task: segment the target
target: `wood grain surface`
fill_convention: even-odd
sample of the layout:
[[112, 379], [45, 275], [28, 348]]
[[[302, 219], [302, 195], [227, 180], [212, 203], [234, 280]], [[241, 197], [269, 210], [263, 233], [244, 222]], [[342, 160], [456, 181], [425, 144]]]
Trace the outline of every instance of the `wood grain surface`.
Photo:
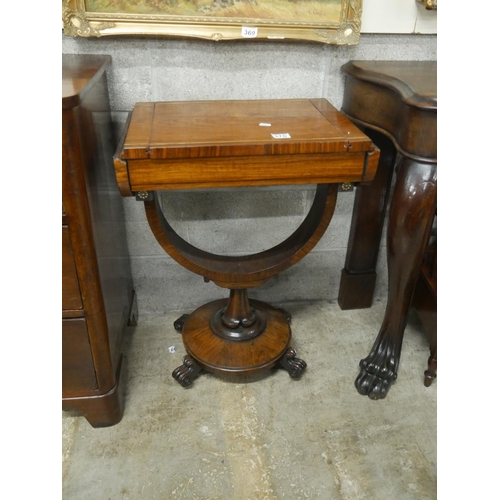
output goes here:
[[152, 102], [136, 104], [122, 141], [115, 155], [116, 176], [122, 195], [127, 196], [139, 191], [225, 187], [354, 182], [368, 182], [374, 177], [378, 160], [378, 150], [366, 135], [325, 99], [283, 99], [279, 100]]
[[[290, 99], [286, 100], [222, 101], [204, 101], [137, 103], [134, 108], [121, 159], [148, 158], [154, 159], [234, 156], [304, 154], [334, 152], [345, 152], [348, 147], [361, 151], [373, 150], [369, 139], [325, 100]], [[270, 134], [289, 134], [291, 138], [277, 139]]]
[[123, 409], [118, 388], [121, 354], [121, 340], [134, 303], [130, 268], [125, 239], [122, 198], [117, 188], [112, 158], [115, 149], [108, 94], [106, 70], [111, 60], [110, 56], [92, 55], [64, 55], [62, 59], [62, 188], [63, 210], [63, 346], [62, 353], [63, 387], [62, 400], [64, 408], [77, 410], [94, 426], [114, 425], [120, 421]]
[[353, 122], [362, 127], [368, 127], [389, 136], [400, 153], [417, 161], [437, 161], [437, 63], [432, 61], [352, 61], [342, 67], [342, 71], [347, 75], [342, 110]]
[[262, 302], [250, 300], [250, 305], [267, 316], [267, 327], [262, 334], [251, 340], [239, 342], [225, 340], [213, 333], [209, 325], [211, 317], [226, 304], [227, 300], [221, 299], [204, 305], [196, 310], [188, 319], [184, 325], [183, 332], [183, 340], [187, 353], [193, 357], [204, 369], [213, 373], [243, 375], [250, 375], [268, 369], [276, 364], [283, 355], [291, 340], [291, 328], [282, 313], [276, 309]]

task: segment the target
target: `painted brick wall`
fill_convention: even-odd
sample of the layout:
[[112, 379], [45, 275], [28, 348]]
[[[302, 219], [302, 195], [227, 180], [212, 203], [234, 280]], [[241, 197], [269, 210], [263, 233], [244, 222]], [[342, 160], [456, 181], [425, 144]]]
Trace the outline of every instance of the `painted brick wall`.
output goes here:
[[[225, 99], [306, 98], [326, 97], [337, 108], [341, 108], [344, 84], [340, 67], [351, 59], [378, 60], [437, 60], [437, 37], [433, 35], [388, 35], [362, 34], [360, 43], [355, 46], [330, 46], [310, 43], [228, 42], [189, 40], [125, 38], [76, 39], [62, 36], [62, 53], [111, 54], [112, 61], [108, 77], [113, 120], [117, 137], [121, 134], [127, 114], [137, 101]], [[304, 217], [312, 200], [313, 186], [303, 188], [283, 187], [259, 189], [235, 189], [215, 192], [201, 191], [163, 194], [164, 210], [172, 224], [191, 243], [216, 253], [238, 255], [260, 251], [280, 241], [294, 230]], [[161, 313], [170, 310], [189, 311], [210, 300], [227, 296], [227, 292], [182, 268], [163, 252], [149, 230], [144, 216], [142, 204], [127, 197], [124, 201], [128, 247], [132, 258], [132, 270], [140, 311]], [[311, 253], [295, 266], [272, 279], [264, 286], [250, 291], [250, 297], [278, 304], [306, 301], [337, 300], [340, 275], [344, 262], [354, 196], [353, 192], [339, 194], [336, 212], [327, 233]], [[378, 264], [377, 300], [385, 300], [387, 285], [384, 240]]]

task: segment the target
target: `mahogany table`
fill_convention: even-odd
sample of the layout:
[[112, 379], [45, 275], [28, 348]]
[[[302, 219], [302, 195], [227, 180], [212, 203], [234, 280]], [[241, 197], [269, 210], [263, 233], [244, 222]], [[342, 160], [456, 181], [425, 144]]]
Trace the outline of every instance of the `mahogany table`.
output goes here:
[[[327, 228], [334, 211], [339, 183], [368, 182], [374, 177], [380, 153], [370, 139], [324, 99], [217, 101], [136, 103], [115, 158], [116, 177], [122, 194], [143, 200], [150, 228], [163, 249], [182, 266], [221, 287], [230, 289], [229, 300], [217, 300], [201, 306], [191, 314], [183, 316], [173, 324], [182, 334], [186, 355], [181, 366], [175, 369], [172, 375], [183, 386], [188, 387], [201, 369], [220, 375], [253, 375], [278, 365], [286, 369], [292, 377], [299, 377], [307, 365], [290, 346], [291, 332], [288, 314], [260, 301], [249, 300], [246, 289], [262, 285], [271, 277], [295, 264], [315, 246]], [[169, 224], [159, 205], [157, 192], [163, 190], [278, 185], [285, 184], [317, 184], [316, 194], [309, 213], [296, 231], [283, 242], [266, 251], [242, 257], [215, 255], [197, 248], [181, 238]]]
[[[389, 210], [387, 233], [388, 299], [384, 320], [369, 356], [360, 362], [361, 371], [355, 382], [358, 392], [373, 399], [385, 398], [392, 383], [396, 380], [404, 331], [412, 298], [436, 211], [437, 173], [437, 113], [436, 62], [384, 61], [352, 61], [341, 68], [347, 77], [342, 111], [369, 136], [380, 149], [380, 161], [376, 176], [371, 184], [357, 188], [347, 255], [339, 292], [339, 304], [342, 310], [371, 307], [376, 277], [375, 270], [383, 226], [393, 175], [396, 168], [396, 178]], [[431, 356], [426, 377], [435, 378], [436, 342], [431, 345]], [[396, 166], [397, 151], [402, 159]]]

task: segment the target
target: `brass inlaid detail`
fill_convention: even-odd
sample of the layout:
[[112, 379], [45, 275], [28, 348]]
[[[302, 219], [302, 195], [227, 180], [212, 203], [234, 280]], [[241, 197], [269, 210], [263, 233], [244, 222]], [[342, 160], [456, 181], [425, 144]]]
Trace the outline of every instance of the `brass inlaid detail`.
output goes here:
[[140, 191], [136, 193], [136, 198], [140, 200], [147, 200], [149, 197], [149, 192], [147, 191]]

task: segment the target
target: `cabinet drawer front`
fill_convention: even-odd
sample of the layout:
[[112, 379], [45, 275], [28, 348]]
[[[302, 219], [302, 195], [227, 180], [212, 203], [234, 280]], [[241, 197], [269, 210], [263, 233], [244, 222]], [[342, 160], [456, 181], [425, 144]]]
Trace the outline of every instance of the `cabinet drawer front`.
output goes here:
[[62, 310], [69, 310], [82, 309], [82, 302], [75, 264], [69, 234], [68, 226], [63, 226], [62, 231]]
[[68, 319], [62, 320], [62, 385], [63, 392], [71, 392], [93, 390], [97, 389], [97, 383], [91, 349], [88, 336], [86, 321], [83, 317], [78, 319]]

